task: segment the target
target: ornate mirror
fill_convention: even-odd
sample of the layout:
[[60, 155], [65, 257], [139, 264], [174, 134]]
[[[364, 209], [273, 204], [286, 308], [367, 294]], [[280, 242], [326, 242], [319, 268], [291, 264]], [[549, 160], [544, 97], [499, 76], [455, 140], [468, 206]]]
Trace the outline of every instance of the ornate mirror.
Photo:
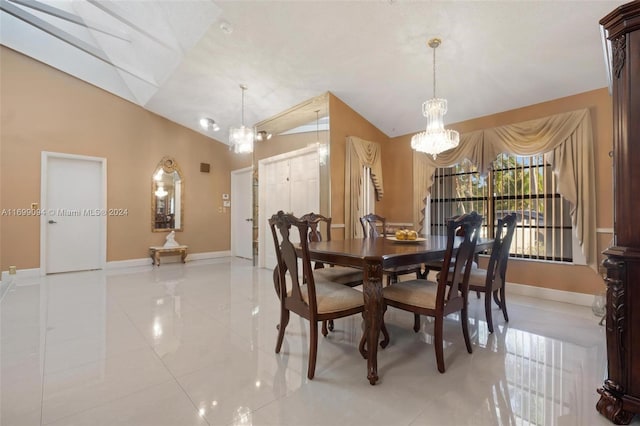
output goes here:
[[152, 178], [152, 186], [151, 201], [152, 199], [151, 217], [152, 231], [157, 232], [182, 231], [184, 219], [184, 180], [183, 175], [176, 161], [171, 157], [164, 157], [159, 163], [154, 172]]

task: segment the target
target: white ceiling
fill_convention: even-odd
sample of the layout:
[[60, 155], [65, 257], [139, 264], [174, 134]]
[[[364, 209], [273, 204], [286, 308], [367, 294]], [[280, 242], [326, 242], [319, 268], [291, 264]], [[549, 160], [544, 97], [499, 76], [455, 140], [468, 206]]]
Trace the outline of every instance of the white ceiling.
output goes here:
[[[209, 136], [226, 143], [229, 126], [238, 126], [241, 121], [241, 83], [249, 86], [245, 96], [245, 124], [251, 125], [329, 90], [389, 136], [418, 132], [426, 124], [421, 114], [421, 103], [432, 96], [432, 52], [425, 42], [436, 35], [444, 40], [437, 50], [437, 95], [449, 99], [448, 124], [607, 86], [607, 78], [598, 20], [626, 1], [415, 1], [393, 0], [347, 1], [235, 1], [183, 0], [177, 1], [87, 0], [0, 0], [0, 43], [53, 66], [137, 104], [168, 119], [207, 135], [197, 124], [201, 117], [212, 117], [222, 128]], [[231, 34], [222, 30], [220, 25], [233, 28]]]

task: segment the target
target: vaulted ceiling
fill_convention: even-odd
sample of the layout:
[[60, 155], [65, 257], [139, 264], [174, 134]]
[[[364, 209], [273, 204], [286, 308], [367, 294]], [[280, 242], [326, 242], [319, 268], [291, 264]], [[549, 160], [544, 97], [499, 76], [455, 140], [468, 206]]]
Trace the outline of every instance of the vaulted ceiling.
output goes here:
[[[395, 136], [420, 131], [425, 122], [421, 114], [421, 103], [432, 96], [433, 72], [433, 52], [425, 43], [434, 36], [444, 40], [436, 53], [437, 96], [449, 99], [448, 124], [607, 86], [607, 75], [598, 20], [624, 2], [616, 1], [418, 1], [389, 0], [347, 1], [252, 1], [166, 0], [152, 1], [110, 0], [0, 0], [0, 39], [1, 43], [137, 104], [146, 109], [223, 142], [228, 142], [228, 128], [241, 123], [241, 83], [248, 86], [245, 96], [245, 124], [251, 125], [329, 90], [388, 135]], [[212, 117], [222, 128], [216, 133], [203, 130], [198, 123], [201, 117]]]

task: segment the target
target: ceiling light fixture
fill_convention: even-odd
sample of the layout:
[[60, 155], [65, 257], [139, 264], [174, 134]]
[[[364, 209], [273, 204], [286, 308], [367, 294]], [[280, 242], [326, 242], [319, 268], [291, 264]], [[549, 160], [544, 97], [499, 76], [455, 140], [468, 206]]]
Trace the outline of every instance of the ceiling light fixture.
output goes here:
[[220, 128], [218, 124], [214, 120], [210, 118], [204, 117], [199, 120], [200, 125], [203, 129], [207, 131], [211, 131], [215, 132], [220, 130]]
[[240, 87], [242, 91], [242, 125], [239, 127], [231, 127], [229, 133], [230, 148], [235, 153], [249, 153], [253, 152], [253, 146], [255, 138], [255, 134], [253, 129], [249, 128], [244, 125], [244, 94], [247, 89], [247, 85], [241, 84]]
[[411, 140], [411, 146], [414, 150], [432, 155], [434, 159], [441, 153], [459, 146], [459, 134], [457, 131], [444, 128], [443, 116], [447, 111], [447, 100], [436, 97], [436, 49], [441, 43], [441, 39], [435, 38], [428, 41], [428, 46], [433, 49], [433, 98], [424, 102], [422, 106], [423, 114], [427, 119], [426, 130], [413, 136]]
[[266, 131], [262, 130], [260, 131], [258, 131], [256, 135], [256, 139], [259, 141], [268, 140], [272, 138], [272, 134]]

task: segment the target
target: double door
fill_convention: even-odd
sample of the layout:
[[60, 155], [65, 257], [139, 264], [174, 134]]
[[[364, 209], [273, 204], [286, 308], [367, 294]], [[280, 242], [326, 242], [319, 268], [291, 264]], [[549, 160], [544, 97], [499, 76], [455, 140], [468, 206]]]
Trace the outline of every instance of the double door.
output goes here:
[[[280, 210], [299, 216], [312, 212], [319, 212], [320, 202], [319, 164], [317, 148], [309, 148], [295, 151], [259, 161], [259, 210], [260, 214], [259, 225], [259, 266], [271, 268], [277, 264], [273, 239], [268, 224], [268, 219]], [[292, 241], [297, 241], [297, 236], [292, 232]]]

